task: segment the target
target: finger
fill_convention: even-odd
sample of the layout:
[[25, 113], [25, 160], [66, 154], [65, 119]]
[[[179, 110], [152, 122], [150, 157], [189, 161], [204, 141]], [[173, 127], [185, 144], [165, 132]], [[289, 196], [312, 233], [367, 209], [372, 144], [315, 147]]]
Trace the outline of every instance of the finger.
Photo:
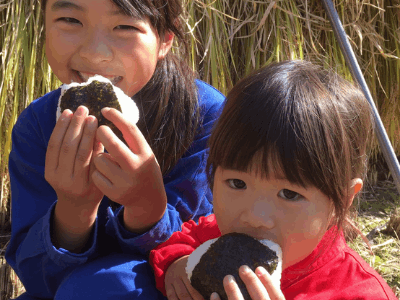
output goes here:
[[221, 300], [219, 296], [216, 292], [213, 292], [210, 297], [210, 300]]
[[91, 175], [91, 178], [93, 182], [96, 186], [102, 193], [106, 195], [108, 191], [112, 190], [113, 186], [109, 179], [96, 169], [95, 169]]
[[72, 116], [72, 112], [68, 109], [64, 110], [56, 124], [50, 138], [47, 149], [46, 154], [45, 163], [46, 173], [51, 172], [49, 173], [54, 173], [58, 166], [61, 146], [66, 132]]
[[94, 163], [97, 172], [101, 174], [107, 181], [104, 181], [108, 184], [104, 188], [108, 189], [107, 194], [108, 196], [112, 197], [113, 192], [116, 188], [120, 187], [124, 187], [128, 185], [127, 180], [126, 182], [125, 174], [119, 165], [116, 163], [111, 155], [107, 153], [101, 153], [93, 158]]
[[179, 299], [176, 294], [175, 290], [172, 284], [166, 284], [165, 289], [166, 287], [166, 295], [169, 300], [177, 300]]
[[193, 300], [192, 296], [186, 287], [184, 283], [181, 279], [177, 279], [174, 284], [174, 288], [179, 300]]
[[[124, 175], [122, 170], [120, 166], [115, 160], [109, 153], [100, 153], [100, 154], [93, 158], [97, 171], [98, 170], [103, 174], [109, 178], [111, 182], [119, 181], [122, 180], [123, 175]], [[117, 179], [115, 180], [111, 180], [112, 176]]]
[[76, 176], [81, 177], [82, 180], [89, 181], [89, 177], [90, 163], [93, 153], [93, 147], [97, 126], [97, 120], [94, 116], [90, 116], [86, 119], [82, 137], [78, 149], [75, 161], [75, 166], [74, 168]]
[[251, 298], [254, 299], [266, 300], [270, 300], [270, 298], [266, 289], [262, 284], [261, 282], [252, 270], [247, 266], [241, 266], [239, 269], [239, 275], [245, 284], [246, 288], [249, 293]]
[[244, 298], [233, 276], [231, 275], [226, 275], [223, 280], [223, 284], [224, 288], [229, 300], [244, 300]]
[[94, 162], [94, 158], [101, 154], [102, 153], [104, 153], [104, 147], [102, 143], [95, 138], [93, 146], [93, 150], [92, 157], [90, 164], [90, 178], [92, 178], [92, 174], [96, 168]]
[[61, 148], [59, 165], [62, 170], [68, 174], [73, 174], [74, 169], [75, 165], [75, 161], [78, 147], [80, 143], [84, 125], [86, 118], [88, 114], [88, 109], [83, 106], [79, 106], [72, 118], [67, 131], [64, 138]]
[[127, 170], [129, 166], [130, 169], [137, 156], [120, 140], [118, 138], [108, 126], [102, 126], [99, 127], [96, 134], [96, 138], [103, 144], [108, 153], [112, 155], [117, 164], [120, 165], [123, 170]]
[[285, 298], [280, 288], [273, 283], [271, 275], [264, 268], [260, 266], [255, 270], [256, 274], [263, 285], [266, 289], [271, 299], [272, 300], [284, 300]]
[[200, 293], [192, 286], [188, 278], [186, 277], [185, 276], [182, 280], [187, 290], [190, 294], [194, 300], [204, 300], [204, 299]]
[[112, 122], [122, 133], [125, 140], [129, 146], [132, 151], [133, 152], [139, 155], [144, 153], [148, 153], [150, 148], [146, 140], [137, 126], [126, 119], [122, 113], [115, 109], [111, 108], [103, 108], [101, 112], [105, 118]]

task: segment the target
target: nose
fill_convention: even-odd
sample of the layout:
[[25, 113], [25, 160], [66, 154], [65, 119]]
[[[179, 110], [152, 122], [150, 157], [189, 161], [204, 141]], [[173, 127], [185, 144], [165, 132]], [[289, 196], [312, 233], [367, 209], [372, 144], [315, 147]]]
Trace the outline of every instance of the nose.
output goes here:
[[271, 229], [275, 227], [275, 219], [274, 214], [275, 208], [272, 202], [265, 199], [259, 199], [252, 203], [244, 210], [240, 216], [241, 222], [246, 225], [254, 228], [267, 229]]
[[81, 57], [93, 64], [99, 64], [113, 60], [113, 52], [111, 46], [111, 41], [108, 40], [104, 32], [98, 30], [93, 32], [89, 33], [85, 39], [85, 41], [80, 48], [79, 53]]

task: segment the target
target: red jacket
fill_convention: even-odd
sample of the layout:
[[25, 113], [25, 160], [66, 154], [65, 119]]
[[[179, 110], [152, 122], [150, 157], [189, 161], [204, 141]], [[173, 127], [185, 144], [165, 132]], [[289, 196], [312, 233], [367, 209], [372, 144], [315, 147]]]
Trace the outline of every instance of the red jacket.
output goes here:
[[[355, 251], [348, 247], [342, 234], [332, 243], [333, 237], [332, 231], [328, 231], [314, 251], [307, 257], [301, 261], [283, 270], [281, 282], [281, 288], [286, 300], [299, 300], [303, 299], [312, 300], [321, 299], [325, 300], [342, 299], [398, 300], [383, 278], [360, 257]], [[206, 241], [221, 236], [221, 234], [216, 222], [215, 215], [211, 214], [207, 217], [200, 217], [198, 225], [192, 220], [183, 224], [181, 232], [175, 232], [169, 239], [150, 252], [150, 261], [155, 273], [157, 288], [166, 296], [164, 282], [165, 274], [169, 266], [177, 259], [183, 256], [191, 254], [197, 247]], [[326, 249], [323, 253], [319, 251]]]

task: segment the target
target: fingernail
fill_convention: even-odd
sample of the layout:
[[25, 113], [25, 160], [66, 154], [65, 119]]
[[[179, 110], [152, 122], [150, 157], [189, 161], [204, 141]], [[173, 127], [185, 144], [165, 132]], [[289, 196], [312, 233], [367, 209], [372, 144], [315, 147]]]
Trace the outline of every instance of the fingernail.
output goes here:
[[96, 122], [96, 118], [93, 116], [89, 116], [87, 120], [88, 125], [92, 127], [93, 127], [97, 124], [95, 124]]
[[235, 278], [231, 275], [227, 275], [226, 278], [226, 279], [228, 283], [232, 283], [235, 282]]
[[247, 265], [243, 265], [241, 268], [242, 273], [245, 274], [250, 272], [251, 270]]
[[60, 120], [65, 120], [69, 119], [72, 113], [69, 109], [65, 109], [67, 110], [64, 110], [60, 118], [62, 119]]
[[77, 115], [80, 116], [84, 115], [85, 111], [85, 107], [83, 106], [79, 106], [77, 110], [76, 111]]
[[217, 293], [215, 292], [213, 292], [210, 297], [210, 300], [219, 300], [219, 297]]
[[258, 268], [257, 266], [256, 272], [255, 272], [257, 276], [262, 276], [266, 274], [267, 272], [264, 267], [260, 266]]
[[102, 113], [107, 112], [111, 109], [108, 107], [106, 107], [101, 110]]

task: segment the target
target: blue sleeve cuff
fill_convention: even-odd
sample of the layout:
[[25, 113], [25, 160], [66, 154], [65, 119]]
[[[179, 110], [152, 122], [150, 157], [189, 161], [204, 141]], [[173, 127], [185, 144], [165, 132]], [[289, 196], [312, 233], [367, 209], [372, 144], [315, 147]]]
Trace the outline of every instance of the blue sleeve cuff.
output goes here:
[[180, 229], [182, 223], [180, 220], [179, 214], [171, 205], [167, 204], [167, 208], [163, 216], [150, 230], [142, 234], [133, 233], [127, 230], [122, 223], [122, 217], [123, 207], [119, 208], [114, 214], [110, 207], [108, 210], [108, 214], [109, 220], [106, 226], [107, 234], [117, 237], [120, 246], [123, 252], [129, 253], [136, 252], [147, 256], [152, 249], [169, 238], [172, 234], [174, 232]]
[[86, 251], [82, 253], [73, 253], [65, 249], [61, 248], [56, 248], [53, 244], [51, 240], [51, 229], [52, 217], [54, 213], [54, 209], [57, 202], [55, 202], [50, 208], [46, 214], [43, 219], [43, 228], [42, 232], [44, 236], [43, 235], [44, 246], [47, 253], [51, 260], [56, 264], [62, 267], [67, 267], [72, 265], [76, 265], [85, 263], [90, 257], [94, 255], [96, 251], [97, 241], [97, 230], [98, 232], [97, 217], [95, 223], [94, 232], [91, 237], [90, 244], [90, 248]]

